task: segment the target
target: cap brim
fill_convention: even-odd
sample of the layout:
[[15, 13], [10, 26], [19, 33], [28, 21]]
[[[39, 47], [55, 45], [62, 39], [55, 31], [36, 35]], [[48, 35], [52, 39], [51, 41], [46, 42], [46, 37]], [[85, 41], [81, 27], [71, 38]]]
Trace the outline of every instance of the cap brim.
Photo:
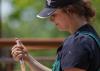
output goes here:
[[46, 18], [50, 16], [54, 13], [56, 9], [54, 8], [45, 8], [36, 16], [39, 18]]

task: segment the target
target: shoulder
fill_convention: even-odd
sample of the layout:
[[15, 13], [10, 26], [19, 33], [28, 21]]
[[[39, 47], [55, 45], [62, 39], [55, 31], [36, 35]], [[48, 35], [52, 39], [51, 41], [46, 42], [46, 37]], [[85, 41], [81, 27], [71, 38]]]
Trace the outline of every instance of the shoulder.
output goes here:
[[96, 43], [94, 39], [88, 35], [83, 34], [79, 33], [77, 34], [76, 34], [72, 36], [69, 38], [67, 38], [69, 39], [65, 41], [63, 46], [64, 50], [64, 51], [72, 48], [76, 50], [76, 49], [83, 50], [85, 49], [90, 51], [92, 47], [93, 49], [96, 45]]
[[82, 48], [90, 49], [95, 47], [96, 46], [96, 42], [93, 38], [86, 34], [85, 34], [80, 33], [76, 35], [72, 38], [74, 39], [72, 43], [73, 47]]
[[82, 33], [79, 33], [75, 34], [71, 36], [67, 39], [64, 41], [64, 45], [68, 44], [69, 45], [82, 44], [91, 44], [95, 43], [95, 40], [91, 37], [89, 35], [81, 34]]
[[79, 33], [75, 35], [74, 34], [73, 41], [73, 45], [74, 43], [81, 44], [85, 43], [89, 44], [90, 42], [90, 44], [94, 42], [95, 42], [93, 38], [88, 35], [80, 33]]

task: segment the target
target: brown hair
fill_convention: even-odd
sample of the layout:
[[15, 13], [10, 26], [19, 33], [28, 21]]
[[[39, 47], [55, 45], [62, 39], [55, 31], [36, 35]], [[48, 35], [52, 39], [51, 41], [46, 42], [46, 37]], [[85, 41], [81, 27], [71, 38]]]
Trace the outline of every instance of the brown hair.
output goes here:
[[62, 10], [67, 13], [68, 12], [72, 14], [73, 13], [74, 13], [80, 16], [84, 16], [89, 23], [91, 20], [91, 18], [92, 20], [95, 15], [95, 10], [92, 8], [90, 0], [81, 0], [78, 2], [73, 4], [66, 7], [63, 7]]

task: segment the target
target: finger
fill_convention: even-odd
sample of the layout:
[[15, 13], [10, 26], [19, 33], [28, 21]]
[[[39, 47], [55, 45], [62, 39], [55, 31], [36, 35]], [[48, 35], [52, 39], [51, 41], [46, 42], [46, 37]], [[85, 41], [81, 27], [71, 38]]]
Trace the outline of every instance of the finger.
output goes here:
[[24, 48], [22, 46], [14, 45], [12, 49], [10, 50], [12, 51], [17, 48], [22, 49]]
[[13, 59], [14, 57], [14, 60], [19, 61], [23, 56], [23, 54], [21, 54], [17, 55], [16, 58], [14, 55]]
[[23, 54], [20, 54], [15, 57], [19, 60], [22, 58], [23, 58]]
[[10, 50], [12, 51], [16, 49], [16, 48], [21, 49], [25, 49], [21, 46], [16, 45]]
[[17, 51], [13, 53], [14, 58], [15, 57], [21, 54], [23, 54], [23, 52], [21, 51]]
[[25, 46], [21, 43], [21, 40], [20, 42], [19, 40], [18, 45], [19, 43], [24, 52], [28, 52], [28, 51]]
[[18, 46], [22, 46], [20, 48], [22, 47], [23, 50], [25, 47], [19, 39], [16, 39], [16, 43]]
[[18, 46], [22, 45], [22, 43], [18, 38], [16, 39], [16, 43]]
[[15, 49], [17, 45], [19, 47], [20, 46], [19, 41], [16, 37], [16, 44], [12, 49], [13, 51], [14, 47]]
[[17, 38], [16, 39], [16, 43], [18, 46], [22, 46], [25, 52], [26, 51], [28, 50], [26, 48], [21, 41]]
[[11, 51], [15, 49], [17, 46], [18, 45], [14, 45], [11, 50]]
[[23, 51], [23, 50], [19, 48], [14, 48], [16, 49], [13, 49], [11, 53], [12, 55], [17, 51]]

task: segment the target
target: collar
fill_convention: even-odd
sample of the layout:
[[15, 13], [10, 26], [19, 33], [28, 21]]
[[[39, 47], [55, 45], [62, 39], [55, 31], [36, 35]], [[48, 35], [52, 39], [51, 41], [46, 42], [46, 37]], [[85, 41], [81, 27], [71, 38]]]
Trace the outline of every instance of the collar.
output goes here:
[[91, 33], [96, 34], [96, 32], [93, 27], [89, 24], [84, 24], [86, 25], [81, 26], [74, 34], [81, 32], [87, 32]]

